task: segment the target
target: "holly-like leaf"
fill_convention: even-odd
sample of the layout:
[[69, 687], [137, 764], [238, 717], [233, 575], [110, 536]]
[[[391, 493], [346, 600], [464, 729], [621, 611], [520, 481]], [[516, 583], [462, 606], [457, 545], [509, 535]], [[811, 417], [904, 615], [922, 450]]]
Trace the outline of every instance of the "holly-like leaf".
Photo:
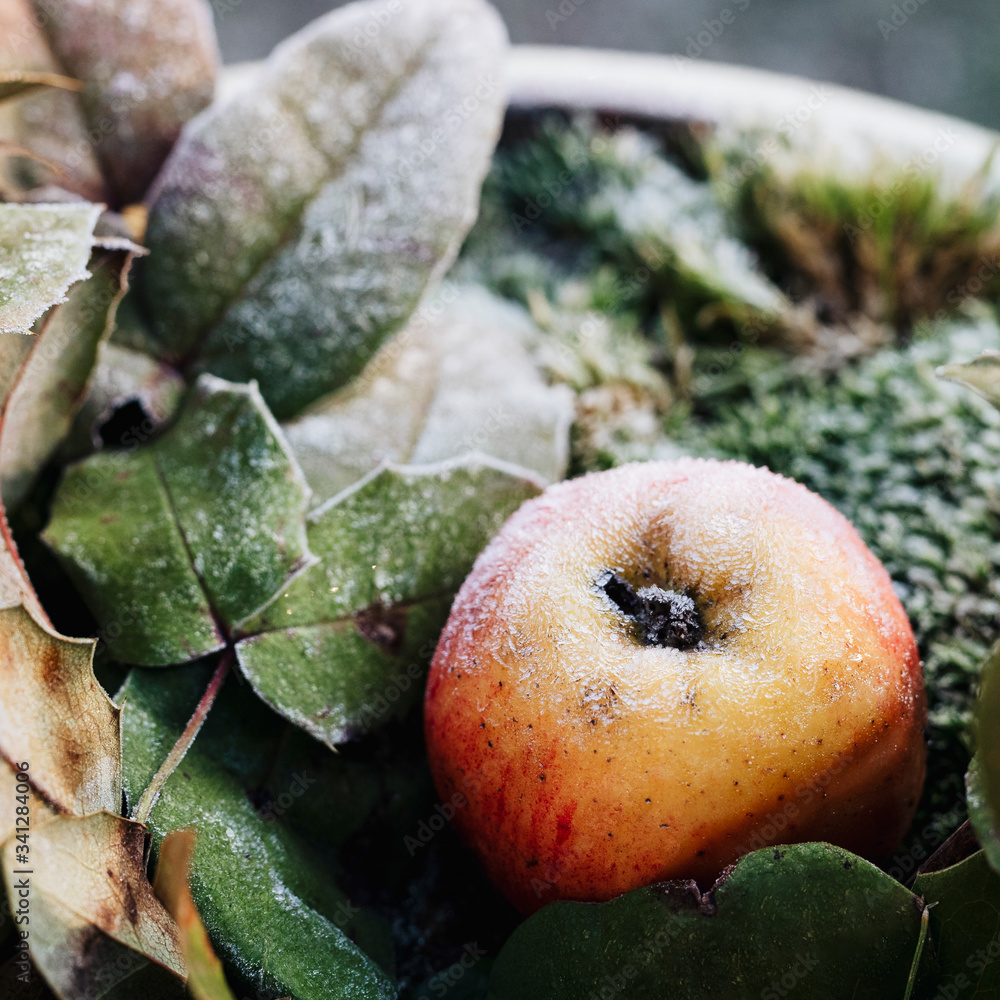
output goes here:
[[608, 991], [637, 1000], [717, 998], [723, 1000], [761, 997], [767, 1000], [791, 994], [821, 1000], [903, 997], [921, 932], [921, 909], [912, 893], [864, 860], [828, 844], [806, 844], [759, 851], [745, 857], [709, 892], [699, 893], [694, 883], [666, 883], [636, 890], [602, 904], [555, 902], [523, 922], [507, 942], [494, 965], [489, 996], [493, 1000], [575, 1000]]
[[321, 561], [288, 587], [270, 607], [245, 625], [236, 648], [239, 666], [258, 694], [283, 716], [332, 746], [397, 715], [421, 695], [423, 675], [455, 594], [479, 554], [510, 514], [545, 485], [529, 471], [474, 456], [433, 467], [385, 467], [328, 502], [310, 517], [309, 542]]
[[46, 619], [10, 545], [0, 507], [0, 527], [6, 544], [0, 546], [0, 790], [10, 807], [0, 823], [0, 843], [8, 901], [16, 914], [29, 907], [31, 959], [60, 997], [110, 995], [122, 983], [146, 974], [182, 977], [185, 970], [170, 917], [153, 896], [145, 876], [143, 829], [117, 815], [122, 800], [120, 714], [96, 681], [92, 670], [93, 640], [73, 640], [57, 634]]
[[912, 890], [924, 898], [930, 910], [931, 932], [941, 970], [937, 981], [938, 997], [951, 995], [971, 998], [993, 998], [1000, 994], [1000, 876], [990, 866], [983, 852], [978, 852], [960, 863], [936, 872], [918, 875]]
[[127, 204], [141, 199], [177, 139], [183, 125], [211, 102], [219, 59], [209, 5], [203, 0], [65, 0], [56, 4], [46, 0], [33, 0], [35, 10], [43, 17], [44, 30], [55, 57], [70, 75], [86, 82], [80, 99], [97, 155], [117, 204]]
[[176, 424], [157, 441], [134, 452], [102, 452], [68, 469], [55, 499], [50, 524], [42, 537], [58, 554], [91, 607], [115, 656], [127, 663], [162, 665], [185, 662], [223, 647], [230, 631], [267, 604], [289, 579], [312, 562], [304, 531], [309, 492], [305, 480], [255, 386], [238, 386], [204, 375], [188, 396]]
[[187, 829], [173, 832], [161, 841], [154, 885], [154, 892], [171, 914], [178, 926], [181, 944], [188, 970], [188, 988], [195, 1000], [234, 1000], [225, 979], [221, 964], [214, 952], [191, 895], [188, 882], [192, 857], [196, 840], [195, 831]]
[[969, 817], [986, 857], [996, 871], [1000, 872], [1000, 647], [995, 647], [982, 668], [979, 695], [975, 718], [975, 734], [977, 751], [967, 776]]
[[379, 351], [355, 382], [318, 405], [285, 429], [291, 446], [317, 496], [327, 498], [352, 485], [384, 461], [405, 464], [422, 464], [441, 461], [476, 451], [532, 469], [548, 482], [563, 478], [568, 463], [569, 429], [574, 417], [573, 395], [566, 387], [546, 385], [530, 353], [539, 333], [526, 313], [478, 288], [445, 285], [419, 310], [405, 329]]
[[86, 996], [101, 996], [125, 981], [134, 989], [133, 975], [146, 971], [150, 961], [173, 972], [177, 978], [175, 991], [178, 995], [185, 970], [174, 923], [154, 895], [145, 874], [144, 854], [145, 828], [116, 815], [104, 812], [83, 816], [61, 816], [30, 831], [28, 865], [21, 863], [18, 840], [11, 838], [3, 845], [4, 875], [10, 901], [20, 900], [20, 888], [30, 886], [30, 943], [32, 959], [55, 991], [68, 1000]]
[[57, 205], [0, 205], [0, 337], [5, 334], [28, 333], [37, 318], [52, 306], [65, 301], [67, 291], [71, 285], [88, 277], [86, 266], [90, 257], [94, 230], [100, 211], [100, 206], [76, 203]]
[[0, 449], [0, 487], [5, 505], [11, 510], [23, 499], [40, 471], [69, 432], [76, 414], [83, 404], [101, 345], [113, 326], [116, 307], [127, 286], [126, 277], [131, 257], [121, 252], [99, 252], [91, 278], [72, 287], [65, 302], [46, 316], [31, 344], [31, 351], [20, 368], [17, 387], [11, 393], [6, 405], [5, 432]]
[[351, 4], [317, 21], [281, 45], [253, 84], [203, 114], [186, 130], [154, 188], [147, 238], [151, 253], [141, 282], [145, 305], [164, 354], [238, 382], [256, 378], [275, 415], [284, 420], [357, 375], [383, 341], [402, 327], [429, 284], [448, 267], [475, 216], [479, 190], [499, 128], [503, 104], [501, 65], [506, 43], [500, 19], [483, 0], [402, 0], [387, 18], [376, 2]]
[[[40, 624], [22, 603], [0, 609], [0, 755], [11, 765], [29, 761], [32, 787], [59, 812], [82, 816], [96, 811], [119, 811], [121, 803], [121, 774], [118, 712], [102, 690], [91, 672], [94, 641], [69, 639], [56, 634], [46, 625]], [[6, 829], [6, 816], [0, 829]]]
[[[333, 995], [382, 1000], [395, 995], [387, 977], [344, 932], [355, 932], [357, 910], [335, 886], [329, 866], [272, 817], [256, 812], [242, 779], [265, 768], [272, 742], [263, 706], [230, 680], [180, 767], [169, 777], [148, 819], [157, 847], [167, 833], [185, 826], [199, 831], [190, 877], [191, 894], [217, 951], [240, 995], [292, 996], [298, 1000], [325, 1000]], [[125, 788], [131, 803], [139, 798], [187, 722], [213, 668], [211, 663], [187, 665], [170, 672], [133, 670], [117, 699], [124, 704]]]
[[939, 367], [936, 372], [939, 377], [965, 386], [975, 391], [995, 406], [1000, 407], [1000, 351], [986, 351], [970, 362], [949, 364]]

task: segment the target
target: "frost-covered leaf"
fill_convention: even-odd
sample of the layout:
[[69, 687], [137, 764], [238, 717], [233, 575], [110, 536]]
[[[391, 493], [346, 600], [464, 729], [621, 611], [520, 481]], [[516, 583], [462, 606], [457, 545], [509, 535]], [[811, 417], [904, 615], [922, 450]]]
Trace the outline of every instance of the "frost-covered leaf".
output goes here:
[[970, 820], [986, 856], [996, 871], [1000, 872], [1000, 647], [995, 647], [982, 669], [979, 695], [975, 718], [975, 734], [977, 751], [967, 776], [967, 789]]
[[229, 631], [265, 605], [292, 576], [311, 563], [304, 530], [309, 489], [280, 432], [254, 386], [238, 386], [204, 375], [188, 396], [178, 420], [159, 440], [134, 452], [102, 452], [68, 469], [55, 499], [50, 524], [43, 537], [59, 555], [101, 624], [102, 633], [115, 656], [125, 662], [156, 666], [187, 661], [222, 647]]
[[71, 287], [66, 301], [47, 315], [31, 342], [31, 350], [18, 376], [18, 383], [6, 403], [5, 432], [0, 448], [0, 487], [5, 505], [11, 510], [23, 499], [38, 474], [68, 433], [78, 410], [82, 406], [101, 345], [113, 325], [116, 306], [125, 289], [128, 259], [123, 253], [100, 253], [94, 264], [92, 277]]
[[44, 30], [55, 57], [70, 75], [86, 82], [80, 101], [92, 136], [98, 137], [93, 146], [118, 205], [140, 200], [173, 146], [183, 125], [209, 103], [213, 94], [218, 58], [209, 4], [202, 0], [46, 0], [33, 0], [35, 10], [44, 17]]
[[[479, 190], [499, 128], [504, 96], [500, 74], [505, 45], [502, 24], [483, 0], [401, 0], [388, 17], [377, 2], [351, 4], [320, 19], [280, 46], [253, 84], [203, 114], [186, 130], [155, 185], [147, 238], [152, 253], [143, 271], [144, 302], [164, 354], [239, 382], [255, 377], [277, 417], [285, 420], [356, 375], [383, 341], [402, 327], [429, 284], [448, 267], [475, 215]], [[370, 22], [380, 28], [373, 37], [364, 33]]]
[[940, 366], [936, 373], [939, 377], [965, 386], [978, 393], [994, 405], [1000, 407], [1000, 351], [986, 351], [970, 362], [966, 363], [954, 363]]
[[100, 206], [76, 203], [60, 205], [0, 205], [0, 335], [28, 332], [37, 318], [53, 305], [65, 301], [69, 286], [88, 277], [86, 266], [90, 257], [94, 230], [100, 211]]
[[912, 893], [863, 859], [827, 844], [805, 844], [759, 851], [747, 856], [709, 892], [701, 895], [694, 883], [666, 883], [639, 889], [602, 904], [559, 902], [550, 904], [524, 922], [509, 939], [493, 967], [489, 1000], [577, 1000], [609, 990], [633, 1000], [694, 1000], [781, 996], [793, 990], [811, 1000], [879, 1000], [904, 994], [921, 930], [921, 909]]
[[[44, 88], [24, 95], [16, 101], [0, 102], [0, 136], [11, 144], [26, 147], [56, 166], [57, 173], [34, 162], [18, 163], [19, 169], [0, 171], [0, 187], [6, 185], [21, 194], [38, 186], [56, 184], [92, 202], [107, 201], [108, 194], [78, 94], [62, 89]], [[60, 75], [64, 72], [51, 50], [43, 25], [30, 0], [4, 0], [0, 5], [0, 68], [8, 72], [19, 71]]]
[[[242, 781], [248, 773], [266, 770], [270, 746], [263, 706], [229, 681], [181, 766], [170, 776], [148, 820], [156, 846], [172, 830], [191, 826], [199, 831], [190, 880], [192, 897], [239, 996], [293, 997], [297, 1000], [326, 1000], [334, 996], [381, 1000], [396, 996], [386, 976], [349, 937], [358, 934], [358, 911], [336, 887], [328, 860], [323, 860], [273, 818], [256, 811]], [[118, 699], [124, 702], [125, 785], [129, 801], [136, 802], [185, 725], [207, 681], [212, 665], [192, 664], [170, 672], [133, 670]]]
[[940, 974], [935, 984], [939, 992], [934, 996], [947, 996], [951, 991], [957, 996], [986, 1000], [1000, 995], [1000, 964], [997, 947], [1000, 930], [1000, 876], [990, 866], [982, 851], [944, 870], [918, 875], [912, 890], [924, 898], [930, 910], [932, 940], [940, 967]]
[[291, 446], [317, 496], [325, 499], [352, 485], [383, 462], [424, 465], [477, 451], [533, 470], [549, 483], [564, 477], [568, 460], [568, 431], [573, 418], [573, 395], [564, 387], [547, 387], [529, 351], [537, 342], [538, 332], [525, 312], [478, 289], [444, 285], [395, 338], [383, 347], [354, 382], [285, 428]]
[[214, 952], [191, 895], [188, 880], [196, 839], [195, 831], [187, 829], [172, 832], [161, 841], [154, 885], [154, 892], [174, 918], [180, 933], [180, 942], [188, 972], [188, 989], [195, 1000], [234, 1000], [225, 979], [221, 964]]
[[112, 447], [135, 449], [150, 438], [175, 412], [183, 397], [184, 383], [180, 375], [170, 367], [145, 354], [111, 342], [104, 342], [101, 347], [86, 397], [75, 420], [69, 440], [60, 455], [75, 459], [91, 452], [100, 441], [96, 436], [101, 425], [118, 409], [130, 403], [136, 403], [144, 414], [137, 422], [127, 427], [117, 440], [110, 442]]
[[681, 279], [731, 311], [739, 319], [759, 318], [770, 326], [791, 315], [791, 303], [763, 274], [751, 252], [731, 233], [728, 220], [706, 184], [694, 181], [663, 158], [654, 155], [653, 143], [636, 132], [626, 130], [610, 138], [611, 153], [621, 166], [622, 174], [600, 188], [589, 201], [585, 212], [595, 229], [612, 225], [634, 245], [640, 257], [652, 271], [675, 270]]
[[238, 663], [258, 694], [284, 717], [332, 746], [393, 717], [420, 696], [422, 679], [455, 594], [477, 556], [511, 513], [544, 485], [529, 471], [476, 456], [428, 467], [386, 467], [326, 503], [310, 517], [309, 544], [321, 561], [288, 587], [270, 607], [242, 628], [246, 636], [237, 645]]

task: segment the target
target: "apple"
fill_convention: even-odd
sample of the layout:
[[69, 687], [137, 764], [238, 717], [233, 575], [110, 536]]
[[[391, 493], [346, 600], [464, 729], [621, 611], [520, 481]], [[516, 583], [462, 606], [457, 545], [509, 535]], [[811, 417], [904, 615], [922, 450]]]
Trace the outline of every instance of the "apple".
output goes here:
[[425, 731], [430, 764], [438, 792], [495, 883], [520, 910], [528, 913], [552, 899], [603, 900], [654, 881], [682, 878], [709, 885], [726, 866], [753, 849], [795, 842], [826, 840], [874, 860], [889, 858], [911, 822], [925, 776], [925, 697], [915, 637], [886, 572], [843, 516], [799, 483], [744, 463], [686, 459], [633, 464], [558, 484], [519, 508], [482, 555], [459, 592], [433, 658], [425, 701]]

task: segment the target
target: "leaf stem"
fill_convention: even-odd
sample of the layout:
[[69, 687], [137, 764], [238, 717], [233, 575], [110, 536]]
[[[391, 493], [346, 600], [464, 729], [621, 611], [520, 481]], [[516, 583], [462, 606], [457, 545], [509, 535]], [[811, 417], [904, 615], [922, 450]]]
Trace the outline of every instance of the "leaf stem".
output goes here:
[[903, 1000], [910, 1000], [914, 990], [928, 933], [930, 907], [925, 905], [922, 911], [920, 931], [915, 953], [912, 961], [906, 989]]
[[231, 667], [234, 656], [234, 647], [228, 646], [222, 654], [213, 675], [184, 730], [140, 798], [133, 817], [138, 822], [145, 824], [152, 809], [167, 780], [180, 763], [199, 732]]

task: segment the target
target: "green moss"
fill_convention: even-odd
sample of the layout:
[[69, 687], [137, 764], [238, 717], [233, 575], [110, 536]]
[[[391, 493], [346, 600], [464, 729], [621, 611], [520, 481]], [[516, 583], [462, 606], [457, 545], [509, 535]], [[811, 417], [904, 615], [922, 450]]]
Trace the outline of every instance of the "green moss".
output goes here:
[[[885, 165], [861, 182], [846, 182], [805, 161], [792, 174], [748, 158], [738, 146], [712, 158], [716, 191], [728, 207], [742, 236], [760, 253], [771, 276], [797, 298], [814, 298], [817, 308], [840, 322], [855, 314], [904, 327], [917, 319], [953, 313], [967, 295], [977, 296], [997, 287], [997, 255], [1000, 250], [997, 198], [986, 196], [981, 186], [986, 174], [971, 181], [957, 196], [942, 195], [939, 171], [915, 161], [893, 167]], [[747, 163], [756, 164], [748, 174], [744, 171]]]
[[[523, 298], [530, 287], [550, 287], [561, 278], [586, 277], [593, 289], [594, 307], [616, 314], [628, 313], [648, 322], [668, 300], [685, 325], [702, 332], [754, 320], [767, 328], [787, 319], [790, 303], [757, 268], [755, 257], [734, 235], [730, 221], [709, 184], [692, 179], [664, 156], [656, 141], [636, 129], [604, 130], [582, 117], [570, 123], [546, 118], [530, 138], [498, 153], [484, 192], [481, 218], [465, 247], [466, 267], [496, 290]], [[533, 251], [544, 264], [528, 265], [526, 255]]]
[[679, 441], [695, 453], [741, 459], [796, 479], [831, 502], [848, 517], [888, 570], [916, 632], [929, 693], [929, 775], [922, 815], [954, 813], [969, 755], [967, 733], [978, 669], [1000, 630], [1000, 413], [970, 391], [935, 378], [935, 366], [1000, 347], [1000, 329], [992, 318], [928, 328], [911, 346], [882, 352], [829, 378], [796, 373], [783, 357], [759, 351], [748, 352], [719, 375], [708, 375], [704, 356], [695, 371], [696, 417], [679, 430]]

